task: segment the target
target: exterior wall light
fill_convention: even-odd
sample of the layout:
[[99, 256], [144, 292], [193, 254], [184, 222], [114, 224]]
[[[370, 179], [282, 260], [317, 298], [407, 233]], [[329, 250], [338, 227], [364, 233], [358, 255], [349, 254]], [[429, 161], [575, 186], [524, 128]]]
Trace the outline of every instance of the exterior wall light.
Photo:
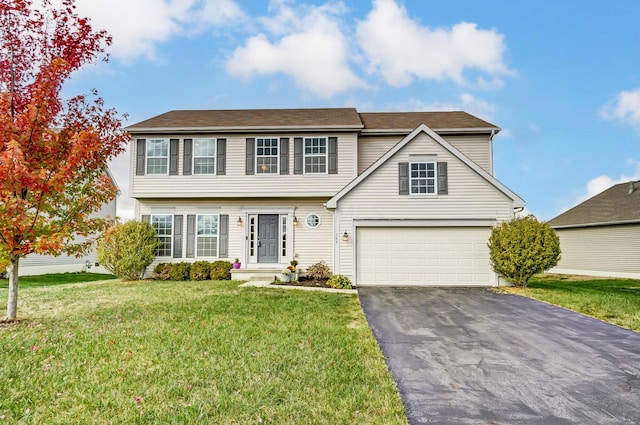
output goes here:
[[349, 240], [349, 236], [347, 232], [345, 231], [342, 236], [342, 240], [344, 241], [348, 241]]
[[297, 216], [294, 215], [293, 220], [293, 225], [296, 226], [298, 225], [298, 220]]
[[239, 215], [237, 222], [237, 226], [242, 226], [243, 222], [242, 223], [242, 219]]

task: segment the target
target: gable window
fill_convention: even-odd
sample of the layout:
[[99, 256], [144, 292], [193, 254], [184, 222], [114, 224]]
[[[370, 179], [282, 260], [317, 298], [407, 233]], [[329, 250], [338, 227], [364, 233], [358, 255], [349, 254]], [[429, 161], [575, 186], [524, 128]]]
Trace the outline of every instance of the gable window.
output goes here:
[[157, 174], [168, 175], [169, 150], [169, 141], [166, 139], [151, 139], [146, 142], [147, 174]]
[[256, 174], [278, 174], [278, 164], [279, 160], [278, 147], [278, 138], [256, 138]]
[[304, 170], [305, 174], [318, 173], [327, 173], [327, 137], [312, 137], [304, 139]]
[[436, 186], [437, 182], [436, 175], [436, 162], [412, 162], [410, 165], [410, 194], [436, 194], [437, 190]]
[[216, 143], [216, 139], [193, 139], [193, 174], [215, 174], [215, 169]]
[[160, 215], [151, 215], [151, 225], [156, 230], [157, 236], [161, 243], [157, 249], [156, 254], [159, 257], [171, 257], [172, 253], [172, 242], [173, 228], [172, 230], [173, 216], [170, 214], [164, 214]]
[[208, 215], [197, 215], [196, 222], [197, 222], [196, 229], [196, 257], [218, 257], [218, 239], [219, 232], [218, 227], [219, 216], [214, 214], [210, 214]]
[[320, 224], [320, 217], [316, 214], [312, 214], [314, 213], [308, 215], [306, 219], [306, 223], [309, 228], [317, 228]]

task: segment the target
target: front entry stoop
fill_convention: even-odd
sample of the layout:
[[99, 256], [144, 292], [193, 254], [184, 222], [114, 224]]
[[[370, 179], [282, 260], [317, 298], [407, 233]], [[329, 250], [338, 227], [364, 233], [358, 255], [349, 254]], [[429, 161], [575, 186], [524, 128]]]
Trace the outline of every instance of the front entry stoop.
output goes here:
[[271, 269], [231, 269], [231, 279], [241, 281], [252, 281], [271, 282], [275, 280], [275, 278], [281, 274], [281, 269], [277, 268]]

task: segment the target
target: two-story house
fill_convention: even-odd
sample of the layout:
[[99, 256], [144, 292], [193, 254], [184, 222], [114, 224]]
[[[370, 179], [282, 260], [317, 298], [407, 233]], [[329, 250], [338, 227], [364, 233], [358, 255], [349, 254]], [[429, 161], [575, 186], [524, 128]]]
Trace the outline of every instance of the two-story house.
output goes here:
[[358, 285], [495, 285], [498, 281], [489, 264], [487, 244], [492, 224], [512, 218], [515, 210], [523, 208], [525, 201], [493, 177], [492, 138], [501, 129], [464, 112], [359, 113], [353, 108], [226, 110], [195, 110], [171, 111], [127, 127], [131, 137], [131, 196], [136, 199], [136, 218], [152, 223], [162, 241], [155, 263], [240, 258], [244, 269], [280, 270], [295, 258], [303, 269], [323, 259], [334, 272], [349, 276]]

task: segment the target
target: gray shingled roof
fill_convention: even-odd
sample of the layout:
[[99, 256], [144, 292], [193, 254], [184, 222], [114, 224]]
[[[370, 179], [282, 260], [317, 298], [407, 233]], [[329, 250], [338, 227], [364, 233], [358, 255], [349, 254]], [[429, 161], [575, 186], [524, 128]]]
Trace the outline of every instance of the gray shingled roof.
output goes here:
[[548, 222], [553, 227], [578, 227], [601, 224], [609, 224], [631, 222], [640, 222], [640, 182], [627, 182], [618, 184], [589, 199], [554, 218]]
[[409, 132], [423, 123], [434, 129], [488, 129], [499, 130], [498, 127], [462, 111], [440, 112], [388, 112], [358, 113], [355, 108], [300, 108], [296, 109], [203, 110], [176, 110], [167, 112], [127, 127], [129, 132], [160, 131], [165, 130], [216, 129], [225, 130], [283, 128], [344, 128], [374, 130], [398, 130]]
[[462, 129], [477, 128], [499, 130], [499, 127], [478, 118], [463, 111], [439, 111], [437, 112], [386, 112], [364, 113], [359, 114], [366, 129], [387, 130], [398, 129], [411, 131], [419, 125], [423, 123], [433, 129]]

